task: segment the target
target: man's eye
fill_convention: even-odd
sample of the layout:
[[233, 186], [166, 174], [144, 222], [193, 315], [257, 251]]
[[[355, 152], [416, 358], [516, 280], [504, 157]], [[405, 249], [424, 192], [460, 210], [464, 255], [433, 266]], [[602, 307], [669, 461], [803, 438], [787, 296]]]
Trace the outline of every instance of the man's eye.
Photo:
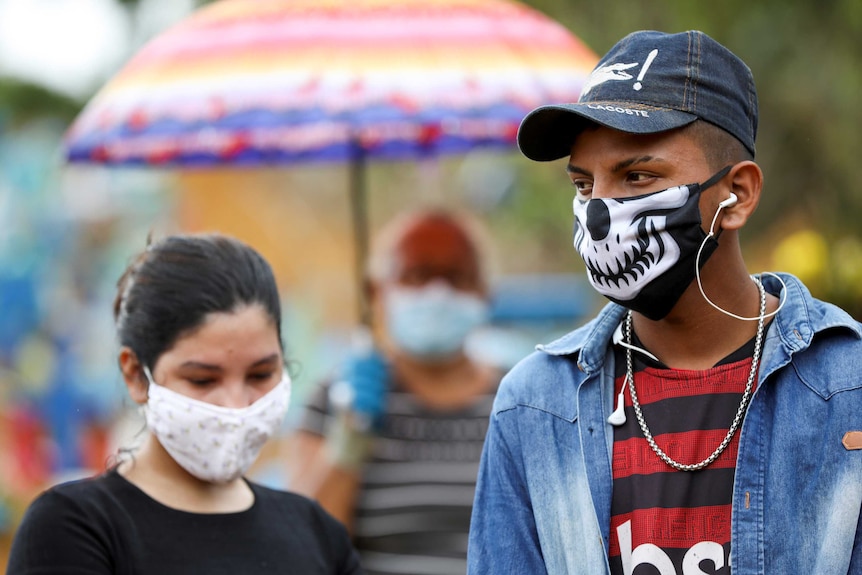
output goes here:
[[627, 175], [629, 181], [635, 183], [643, 183], [649, 181], [655, 177], [651, 174], [636, 172], [632, 172]]
[[575, 188], [579, 196], [587, 196], [591, 195], [593, 186], [593, 182], [591, 180], [581, 179], [574, 179], [572, 182], [573, 187]]
[[265, 373], [255, 373], [248, 375], [249, 379], [256, 381], [264, 381], [268, 380], [274, 376], [274, 372], [267, 372]]

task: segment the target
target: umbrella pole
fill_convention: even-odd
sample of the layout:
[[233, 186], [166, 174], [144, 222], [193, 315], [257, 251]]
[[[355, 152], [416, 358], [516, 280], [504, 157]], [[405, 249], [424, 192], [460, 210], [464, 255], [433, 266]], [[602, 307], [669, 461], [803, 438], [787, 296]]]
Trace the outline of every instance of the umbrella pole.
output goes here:
[[366, 183], [366, 158], [361, 146], [357, 146], [358, 152], [350, 163], [350, 199], [355, 251], [355, 276], [358, 295], [357, 299], [359, 320], [363, 326], [371, 327], [371, 317], [367, 291], [365, 287], [365, 270], [368, 254], [368, 221]]

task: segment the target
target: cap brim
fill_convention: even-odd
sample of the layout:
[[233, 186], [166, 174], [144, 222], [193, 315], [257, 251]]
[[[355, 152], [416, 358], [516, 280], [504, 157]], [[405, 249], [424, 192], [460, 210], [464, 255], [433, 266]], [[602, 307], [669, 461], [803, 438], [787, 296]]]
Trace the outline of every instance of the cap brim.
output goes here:
[[517, 138], [519, 148], [527, 158], [537, 161], [553, 161], [569, 155], [575, 139], [584, 128], [593, 123], [626, 132], [645, 134], [662, 132], [687, 125], [698, 119], [695, 115], [677, 110], [624, 102], [588, 102], [567, 104], [542, 106], [529, 113], [521, 122]]

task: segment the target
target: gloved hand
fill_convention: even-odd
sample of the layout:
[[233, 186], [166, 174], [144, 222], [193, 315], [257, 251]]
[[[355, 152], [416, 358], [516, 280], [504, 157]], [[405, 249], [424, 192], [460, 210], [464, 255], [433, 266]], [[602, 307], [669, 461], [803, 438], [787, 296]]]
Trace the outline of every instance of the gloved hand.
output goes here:
[[381, 354], [371, 347], [348, 358], [343, 367], [341, 379], [333, 384], [330, 390], [330, 400], [335, 408], [336, 416], [332, 426], [327, 434], [327, 443], [333, 461], [344, 468], [355, 469], [359, 467], [368, 455], [373, 441], [373, 428], [378, 426], [384, 411], [388, 386], [389, 370], [385, 360]]
[[357, 415], [368, 420], [369, 424], [373, 425], [378, 423], [384, 411], [388, 386], [389, 369], [383, 356], [377, 350], [371, 350], [366, 353], [349, 358], [344, 367], [344, 375], [343, 380], [349, 385], [352, 392], [352, 400], [349, 408]]

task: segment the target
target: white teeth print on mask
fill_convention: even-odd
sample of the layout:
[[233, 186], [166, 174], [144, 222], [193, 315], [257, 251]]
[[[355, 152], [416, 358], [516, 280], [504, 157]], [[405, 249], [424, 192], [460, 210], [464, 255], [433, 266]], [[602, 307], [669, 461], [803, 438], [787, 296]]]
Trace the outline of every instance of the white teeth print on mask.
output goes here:
[[717, 241], [702, 230], [699, 203], [700, 193], [720, 180], [731, 168], [726, 167], [702, 184], [689, 184], [630, 198], [601, 198], [583, 199], [575, 197], [573, 207], [575, 217], [574, 246], [585, 263], [589, 281], [597, 291], [613, 301], [655, 320], [665, 317], [694, 279], [696, 254], [702, 243], [706, 242], [699, 263], [701, 267], [717, 246]]
[[667, 229], [667, 214], [672, 210], [683, 207], [690, 194], [685, 185], [637, 198], [619, 200], [609, 199], [592, 199], [585, 202], [575, 199], [574, 208], [576, 219], [574, 246], [584, 260], [592, 283], [597, 290], [604, 294], [627, 300], [633, 299], [641, 287], [672, 267], [679, 258], [680, 248]]

